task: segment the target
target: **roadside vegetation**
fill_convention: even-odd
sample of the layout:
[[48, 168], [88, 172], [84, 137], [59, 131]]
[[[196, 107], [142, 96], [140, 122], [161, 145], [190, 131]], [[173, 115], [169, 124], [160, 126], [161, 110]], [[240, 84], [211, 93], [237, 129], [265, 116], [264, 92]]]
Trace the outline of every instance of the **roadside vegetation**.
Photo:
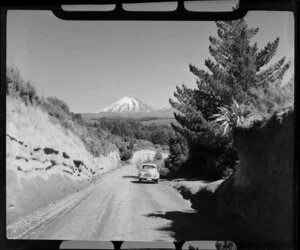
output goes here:
[[95, 157], [102, 155], [106, 155], [112, 151], [119, 151], [120, 159], [125, 162], [131, 158], [134, 151], [142, 149], [151, 148], [154, 150], [168, 151], [168, 145], [169, 135], [172, 131], [172, 127], [165, 125], [158, 125], [152, 124], [148, 125], [144, 125], [140, 122], [132, 119], [114, 119], [102, 118], [92, 124], [84, 122], [80, 114], [71, 112], [68, 105], [62, 100], [55, 97], [45, 97], [38, 95], [35, 86], [29, 81], [24, 80], [19, 70], [15, 67], [8, 67], [6, 71], [7, 93], [8, 96], [18, 99], [25, 104], [41, 108], [44, 112], [48, 113], [51, 121], [55, 124], [59, 124], [64, 128], [70, 130], [81, 139], [88, 151], [92, 153]]
[[233, 145], [232, 131], [237, 127], [249, 126], [257, 121], [261, 121], [284, 109], [293, 107], [294, 85], [294, 79], [283, 85], [283, 78], [290, 65], [284, 57], [276, 62], [269, 63], [276, 53], [279, 43], [279, 38], [267, 43], [263, 48], [259, 49], [257, 43], [252, 41], [259, 30], [258, 28], [249, 28], [245, 20], [241, 20], [216, 22], [218, 37], [209, 37], [210, 45], [208, 49], [213, 58], [204, 60], [208, 70], [200, 69], [193, 65], [189, 65], [190, 72], [196, 77], [197, 88], [192, 89], [184, 85], [175, 87], [174, 98], [169, 100], [171, 106], [177, 110], [175, 117], [177, 124], [172, 124], [174, 133], [169, 140], [170, 156], [165, 162], [167, 167], [173, 176], [191, 175], [210, 180], [216, 180], [230, 175], [238, 165], [237, 153]]
[[85, 125], [80, 118], [80, 116], [71, 112], [67, 104], [63, 101], [55, 97], [43, 97], [37, 94], [37, 92], [33, 84], [24, 80], [16, 67], [8, 67], [6, 76], [7, 88], [7, 95], [18, 99], [26, 104], [41, 108], [44, 112], [48, 113], [52, 122], [59, 124], [64, 128], [70, 130], [82, 140], [87, 150], [95, 156], [103, 155], [107, 155], [109, 152], [117, 150], [116, 144], [113, 140], [109, 140], [107, 132], [97, 130]]
[[93, 127], [100, 128], [113, 134], [132, 140], [140, 140], [149, 141], [154, 144], [161, 145], [167, 145], [171, 133], [173, 132], [171, 127], [167, 125], [161, 125], [153, 124], [143, 125], [142, 122], [134, 119], [126, 118], [110, 118], [102, 117], [93, 123]]

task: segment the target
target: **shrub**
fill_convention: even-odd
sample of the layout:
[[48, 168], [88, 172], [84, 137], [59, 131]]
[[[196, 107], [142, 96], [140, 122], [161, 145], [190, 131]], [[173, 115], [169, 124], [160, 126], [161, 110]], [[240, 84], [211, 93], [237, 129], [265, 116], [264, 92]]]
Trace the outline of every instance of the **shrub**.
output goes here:
[[126, 161], [130, 159], [131, 159], [133, 153], [132, 150], [129, 149], [126, 145], [122, 145], [119, 150], [120, 154], [120, 158], [122, 161]]
[[128, 146], [128, 149], [132, 151], [134, 149], [135, 145], [134, 146], [134, 141], [131, 139]]
[[167, 130], [166, 130], [163, 128], [158, 126], [158, 127], [154, 129], [151, 133], [151, 137], [150, 139], [154, 144], [158, 144], [162, 145], [167, 144], [169, 138]]
[[180, 134], [176, 133], [175, 133], [170, 137], [169, 142], [169, 155], [167, 159], [165, 159], [164, 163], [167, 168], [172, 172], [176, 172], [185, 166], [187, 162], [189, 151], [188, 153], [188, 148], [186, 140]]
[[269, 83], [265, 89], [251, 89], [252, 92], [257, 98], [255, 102], [253, 102], [254, 109], [252, 109], [252, 113], [263, 118], [269, 117], [276, 112], [289, 107], [293, 107], [294, 103], [294, 77], [289, 82], [282, 86], [280, 81], [273, 84]]
[[215, 244], [217, 250], [237, 250], [236, 244], [232, 241], [217, 241]]
[[83, 124], [84, 122], [82, 118], [81, 114], [76, 114], [72, 113], [72, 119], [76, 122], [80, 124]]
[[166, 178], [170, 176], [171, 173], [169, 169], [165, 167], [163, 167], [159, 169], [158, 170], [160, 174], [161, 179], [162, 178]]
[[157, 168], [158, 166], [158, 171], [160, 175], [160, 178], [165, 178], [169, 176], [170, 175], [170, 171], [169, 169], [165, 167], [164, 161], [158, 161], [160, 162], [156, 162]]
[[65, 102], [61, 100], [56, 97], [47, 97], [43, 102], [43, 107], [45, 111], [49, 113], [49, 114], [58, 118], [62, 121], [70, 120], [71, 116], [72, 118], [72, 114], [70, 111], [68, 106]]
[[161, 161], [163, 157], [161, 152], [157, 151], [156, 152], [154, 156], [154, 160], [159, 161], [160, 159]]
[[248, 120], [248, 119], [251, 115], [250, 105], [240, 104], [238, 104], [236, 100], [232, 98], [233, 101], [231, 105], [225, 105], [221, 107], [218, 107], [219, 113], [215, 114], [210, 117], [214, 119], [214, 122], [221, 123], [221, 128], [224, 129], [223, 135], [227, 134], [233, 128], [247, 124]]
[[8, 67], [6, 71], [7, 96], [8, 95], [14, 97], [18, 97], [22, 99], [22, 101], [26, 104], [35, 104], [39, 102], [39, 96], [38, 96], [35, 88], [32, 83], [28, 82], [25, 82], [21, 75], [19, 71], [16, 67]]

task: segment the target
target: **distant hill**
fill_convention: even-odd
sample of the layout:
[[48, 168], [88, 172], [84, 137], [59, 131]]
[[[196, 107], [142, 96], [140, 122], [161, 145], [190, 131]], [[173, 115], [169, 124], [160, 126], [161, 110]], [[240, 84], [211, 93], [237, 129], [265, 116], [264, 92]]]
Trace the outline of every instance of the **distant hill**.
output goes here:
[[127, 97], [123, 97], [118, 101], [102, 109], [101, 109], [99, 113], [82, 113], [81, 116], [85, 122], [91, 123], [98, 119], [102, 117], [113, 118], [127, 118], [136, 119], [144, 123], [151, 123], [151, 121], [155, 121], [155, 123], [163, 124], [171, 122], [174, 118], [174, 112], [177, 111], [173, 108], [152, 109], [151, 107], [139, 100], [135, 98]]
[[147, 114], [140, 114], [129, 116], [123, 115], [125, 116], [114, 114], [116, 113], [111, 113], [105, 116], [100, 116], [99, 114], [91, 113], [82, 113], [81, 115], [83, 120], [88, 123], [92, 123], [96, 121], [98, 119], [102, 117], [113, 118], [127, 118], [134, 119], [140, 122], [145, 125], [154, 124], [152, 123], [159, 125], [170, 125], [172, 121], [172, 123], [176, 123], [174, 116], [172, 117], [166, 117], [160, 116], [162, 117], [156, 116], [144, 116]]
[[177, 124], [177, 120], [176, 122], [175, 118], [157, 118], [145, 120], [142, 117], [142, 120], [137, 119], [144, 125], [148, 125], [152, 124], [161, 125], [171, 125], [171, 123]]
[[145, 112], [149, 112], [153, 111], [153, 108], [152, 108], [143, 102], [139, 100], [136, 98], [126, 96], [106, 107], [101, 109], [99, 113], [111, 112], [116, 113], [128, 113]]
[[99, 118], [100, 117], [123, 117], [137, 119], [145, 117], [165, 118], [173, 118], [175, 109], [171, 108], [162, 108], [164, 109], [151, 110], [153, 111], [145, 112], [101, 112], [97, 114]]

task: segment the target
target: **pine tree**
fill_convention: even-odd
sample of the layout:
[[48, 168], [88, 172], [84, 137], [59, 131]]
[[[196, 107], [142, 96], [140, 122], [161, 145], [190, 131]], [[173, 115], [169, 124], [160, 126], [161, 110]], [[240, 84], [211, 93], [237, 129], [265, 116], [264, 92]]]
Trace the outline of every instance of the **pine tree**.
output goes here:
[[165, 164], [168, 169], [175, 173], [177, 172], [180, 166], [187, 163], [188, 149], [185, 138], [183, 138], [180, 134], [176, 133], [174, 133], [170, 135], [169, 140], [169, 157], [165, 160]]
[[259, 49], [256, 42], [252, 44], [251, 39], [256, 35], [259, 30], [258, 28], [249, 28], [245, 20], [241, 19], [234, 21], [220, 21], [216, 22], [218, 38], [213, 37], [209, 37], [210, 44], [209, 51], [213, 59], [205, 59], [205, 65], [209, 71], [199, 69], [193, 65], [189, 65], [190, 72], [197, 77], [197, 88], [193, 89], [187, 88], [184, 84], [180, 87], [177, 86], [173, 96], [178, 100], [176, 101], [169, 99], [170, 105], [180, 112], [175, 113], [175, 118], [180, 125], [171, 124], [174, 130], [186, 138], [189, 142], [190, 156], [195, 159], [194, 164], [202, 165], [198, 162], [199, 155], [193, 156], [193, 152], [204, 155], [206, 159], [206, 164], [218, 155], [222, 154], [223, 150], [231, 141], [230, 137], [223, 137], [219, 125], [211, 121], [210, 117], [214, 114], [218, 112], [218, 107], [231, 104], [233, 97], [238, 103], [253, 104], [259, 103], [258, 89], [264, 93], [268, 92], [269, 86], [277, 83], [281, 81], [290, 64], [286, 61], [284, 57], [274, 64], [267, 67], [277, 50], [279, 43], [279, 38], [276, 38], [273, 42], [269, 42], [264, 48]]

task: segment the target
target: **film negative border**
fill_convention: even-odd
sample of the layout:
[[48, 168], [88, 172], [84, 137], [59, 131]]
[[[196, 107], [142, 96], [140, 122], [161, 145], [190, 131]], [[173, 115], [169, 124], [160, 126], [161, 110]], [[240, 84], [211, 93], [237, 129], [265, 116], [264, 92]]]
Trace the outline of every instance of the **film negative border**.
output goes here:
[[[50, 10], [59, 18], [66, 20], [128, 20], [189, 21], [199, 21], [228, 20], [239, 19], [246, 15], [248, 11], [256, 10], [279, 11], [294, 11], [295, 19], [295, 82], [299, 82], [299, 50], [300, 41], [299, 36], [300, 10], [300, 0], [291, 1], [287, 0], [272, 1], [268, 0], [261, 1], [255, 0], [240, 0], [240, 9], [230, 12], [191, 12], [185, 9], [182, 1], [178, 1], [178, 6], [175, 11], [165, 12], [131, 12], [125, 11], [122, 7], [122, 3], [136, 3], [141, 1], [133, 1], [102, 1], [101, 4], [116, 4], [116, 8], [112, 11], [106, 12], [77, 11], [75, 12], [62, 10], [61, 5], [55, 5], [49, 1], [39, 5], [27, 2], [25, 6], [17, 3], [9, 3], [1, 8], [1, 70], [5, 73], [6, 61], [6, 18], [7, 10], [15, 9], [16, 10]], [[6, 240], [5, 197], [6, 197], [5, 188], [5, 168], [1, 167], [1, 174], [1, 243], [2, 249], [59, 249], [62, 240]], [[238, 249], [297, 249], [298, 215], [299, 214], [295, 213], [294, 238], [294, 243], [287, 243], [275, 244], [271, 242], [267, 243], [251, 242], [235, 242]], [[5, 74], [1, 74], [1, 87], [0, 85], [1, 95], [0, 101], [1, 113], [0, 117], [1, 125], [1, 131], [5, 131], [6, 100], [5, 97]], [[297, 156], [296, 151], [299, 145], [299, 134], [298, 130], [299, 118], [299, 111], [298, 107], [299, 101], [299, 87], [296, 83], [295, 90], [295, 141], [294, 145], [295, 155]], [[5, 138], [1, 132], [1, 165], [4, 166], [5, 162]], [[295, 160], [295, 172], [294, 183], [298, 185], [298, 171], [297, 167], [299, 162], [297, 158]], [[123, 241], [112, 241], [115, 249], [121, 249]], [[298, 188], [296, 188], [294, 194], [295, 208], [298, 208]], [[175, 249], [182, 249], [184, 242], [174, 242]], [[100, 4], [96, 2], [90, 1], [80, 4]], [[60, 4], [66, 5], [75, 3], [66, 1]], [[167, 2], [165, 1], [154, 1], [157, 2]], [[152, 1], [142, 1], [146, 2]]]

